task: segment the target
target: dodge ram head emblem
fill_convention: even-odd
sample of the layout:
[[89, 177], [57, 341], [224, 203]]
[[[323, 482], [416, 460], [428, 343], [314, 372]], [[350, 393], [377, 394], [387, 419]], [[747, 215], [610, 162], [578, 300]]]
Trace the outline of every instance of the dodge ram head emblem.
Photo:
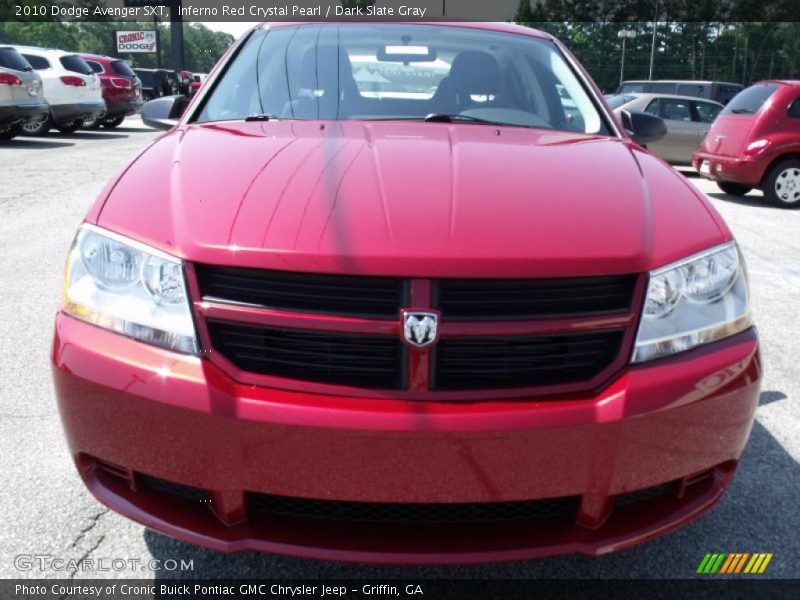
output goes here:
[[436, 342], [438, 333], [438, 314], [431, 312], [402, 311], [403, 327], [404, 340], [408, 343], [419, 348], [426, 347]]

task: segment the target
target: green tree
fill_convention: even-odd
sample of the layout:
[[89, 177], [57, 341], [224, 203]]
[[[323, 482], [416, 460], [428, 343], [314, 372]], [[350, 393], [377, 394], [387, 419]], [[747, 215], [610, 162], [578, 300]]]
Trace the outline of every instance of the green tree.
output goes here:
[[[153, 29], [152, 23], [98, 21], [65, 23], [52, 21], [32, 22], [0, 22], [0, 43], [42, 46], [62, 49], [68, 51], [114, 56], [130, 61], [136, 67], [153, 68], [157, 66], [157, 54], [135, 53], [116, 54], [114, 31], [121, 30]], [[208, 72], [235, 39], [230, 34], [212, 31], [201, 23], [184, 24], [185, 65], [187, 69], [196, 72]], [[170, 47], [169, 24], [158, 23], [158, 28], [164, 67], [169, 65]]]
[[78, 46], [79, 32], [72, 24], [38, 21], [8, 21], [3, 23], [0, 29], [0, 42], [23, 45], [31, 45], [52, 48], [74, 48]]
[[517, 10], [513, 20], [517, 24], [527, 25], [536, 21], [531, 6], [530, 0], [520, 0]]

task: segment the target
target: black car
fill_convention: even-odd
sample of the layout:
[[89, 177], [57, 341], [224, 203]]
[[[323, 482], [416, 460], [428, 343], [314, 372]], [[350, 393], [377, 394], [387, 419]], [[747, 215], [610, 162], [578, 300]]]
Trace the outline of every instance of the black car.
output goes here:
[[179, 93], [179, 88], [178, 79], [173, 71], [165, 69], [149, 69], [137, 68], [133, 70], [142, 82], [142, 96], [145, 101], [164, 96], [174, 95]]

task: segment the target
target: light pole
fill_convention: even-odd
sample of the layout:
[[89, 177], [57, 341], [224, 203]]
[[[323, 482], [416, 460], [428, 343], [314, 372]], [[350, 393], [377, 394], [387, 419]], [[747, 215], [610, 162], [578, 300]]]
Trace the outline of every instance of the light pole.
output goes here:
[[649, 73], [649, 80], [652, 81], [653, 77], [655, 51], [657, 31], [658, 13], [658, 4], [659, 0], [654, 0], [654, 13], [653, 30], [651, 46], [650, 64]]
[[619, 80], [620, 86], [624, 79], [625, 58], [626, 48], [626, 43], [627, 39], [631, 39], [635, 38], [637, 34], [635, 30], [623, 29], [618, 32], [618, 36], [622, 41], [621, 61], [620, 74], [620, 82]]

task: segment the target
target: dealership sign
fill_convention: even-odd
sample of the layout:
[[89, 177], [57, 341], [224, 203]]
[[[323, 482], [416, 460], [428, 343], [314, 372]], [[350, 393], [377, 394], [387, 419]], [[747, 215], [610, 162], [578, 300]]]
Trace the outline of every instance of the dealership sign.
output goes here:
[[152, 30], [143, 30], [141, 31], [116, 31], [116, 45], [118, 53], [153, 53], [157, 51], [157, 38], [156, 31]]

